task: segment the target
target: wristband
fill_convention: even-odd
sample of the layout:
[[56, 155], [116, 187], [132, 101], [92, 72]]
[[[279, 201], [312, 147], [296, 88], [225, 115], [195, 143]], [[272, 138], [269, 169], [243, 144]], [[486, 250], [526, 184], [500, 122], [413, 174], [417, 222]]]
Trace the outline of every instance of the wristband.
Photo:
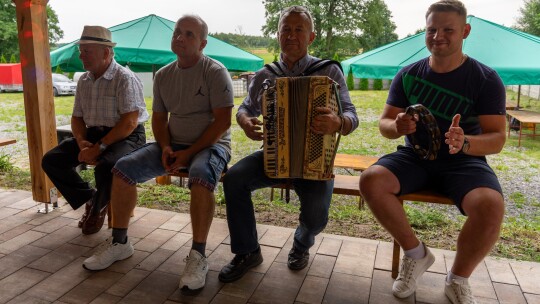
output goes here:
[[100, 152], [103, 152], [108, 146], [108, 145], [104, 143], [100, 140], [96, 143], [100, 146], [99, 147]]
[[337, 116], [341, 117], [340, 118], [341, 122], [339, 130], [339, 133], [343, 135], [343, 132], [345, 124], [345, 117], [341, 114]]

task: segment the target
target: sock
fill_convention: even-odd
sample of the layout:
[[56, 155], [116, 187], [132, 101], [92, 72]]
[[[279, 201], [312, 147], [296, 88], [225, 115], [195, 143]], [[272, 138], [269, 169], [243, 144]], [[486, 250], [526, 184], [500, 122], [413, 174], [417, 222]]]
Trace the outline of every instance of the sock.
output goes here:
[[192, 249], [197, 251], [198, 252], [204, 257], [206, 257], [205, 253], [206, 243], [200, 243], [193, 241], [192, 244]]
[[409, 250], [405, 250], [404, 253], [406, 256], [416, 260], [424, 258], [426, 254], [425, 248], [423, 243], [421, 241], [418, 246]]
[[127, 228], [113, 228], [112, 233], [113, 239], [113, 243], [117, 243], [124, 244], [127, 242]]
[[452, 271], [449, 271], [445, 281], [449, 283], [453, 281], [452, 280], [462, 281], [466, 281], [469, 279], [464, 277], [463, 277], [453, 274]]

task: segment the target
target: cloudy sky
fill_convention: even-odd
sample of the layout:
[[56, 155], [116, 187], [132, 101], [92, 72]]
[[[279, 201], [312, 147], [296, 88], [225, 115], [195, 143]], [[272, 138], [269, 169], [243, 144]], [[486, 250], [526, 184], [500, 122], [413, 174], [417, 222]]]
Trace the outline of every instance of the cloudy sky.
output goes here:
[[[240, 33], [251, 35], [262, 35], [261, 28], [265, 21], [264, 8], [261, 0], [114, 0], [95, 0], [89, 1], [67, 0], [49, 0], [49, 3], [58, 15], [60, 24], [65, 34], [61, 42], [70, 42], [79, 38], [84, 25], [101, 25], [109, 27], [148, 15], [153, 14], [175, 21], [182, 15], [188, 13], [198, 14], [208, 23], [210, 32]], [[424, 26], [424, 15], [427, 8], [434, 0], [384, 0], [392, 13], [392, 19], [397, 26], [396, 31], [400, 39]], [[514, 25], [519, 14], [519, 8], [523, 6], [523, 0], [462, 0], [468, 8], [468, 14], [507, 26]]]

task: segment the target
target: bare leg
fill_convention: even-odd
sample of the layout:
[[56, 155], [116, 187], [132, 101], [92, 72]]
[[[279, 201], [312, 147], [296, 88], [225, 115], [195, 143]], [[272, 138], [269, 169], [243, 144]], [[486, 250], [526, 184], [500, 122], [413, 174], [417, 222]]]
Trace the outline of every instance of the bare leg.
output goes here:
[[397, 178], [387, 169], [381, 166], [373, 166], [361, 174], [360, 185], [360, 190], [363, 197], [368, 204], [372, 212], [380, 223], [392, 236], [400, 245], [404, 250], [408, 250], [417, 247], [420, 243], [409, 223], [403, 207], [396, 195], [400, 188]]
[[468, 217], [458, 237], [456, 257], [452, 269], [453, 274], [463, 277], [469, 277], [477, 266], [489, 252], [498, 239], [504, 214], [504, 204], [502, 195], [494, 190], [487, 188], [477, 188], [466, 195], [463, 200], [462, 206]]
[[112, 215], [112, 228], [128, 228], [131, 215], [136, 205], [137, 199], [137, 192], [136, 185], [131, 185], [127, 183], [122, 179], [113, 174], [112, 188], [111, 195], [111, 202], [110, 200]]
[[193, 183], [191, 187], [191, 193], [190, 212], [193, 234], [193, 241], [199, 243], [205, 243], [206, 241], [213, 218], [215, 206], [215, 197], [213, 192], [199, 184]]

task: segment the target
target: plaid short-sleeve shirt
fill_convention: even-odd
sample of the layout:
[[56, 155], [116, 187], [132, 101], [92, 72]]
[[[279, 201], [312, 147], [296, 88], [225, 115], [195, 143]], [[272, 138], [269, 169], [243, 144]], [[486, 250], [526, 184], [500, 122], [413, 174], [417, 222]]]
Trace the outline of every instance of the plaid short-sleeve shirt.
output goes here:
[[149, 117], [144, 100], [142, 83], [136, 75], [128, 69], [121, 66], [113, 60], [104, 74], [99, 79], [94, 79], [94, 75], [90, 72], [87, 72], [81, 76], [78, 82], [73, 111], [73, 116], [78, 117], [82, 117], [87, 127], [101, 126], [110, 127], [114, 127], [120, 119], [120, 115], [138, 110], [139, 115], [138, 120], [139, 123], [145, 122]]

